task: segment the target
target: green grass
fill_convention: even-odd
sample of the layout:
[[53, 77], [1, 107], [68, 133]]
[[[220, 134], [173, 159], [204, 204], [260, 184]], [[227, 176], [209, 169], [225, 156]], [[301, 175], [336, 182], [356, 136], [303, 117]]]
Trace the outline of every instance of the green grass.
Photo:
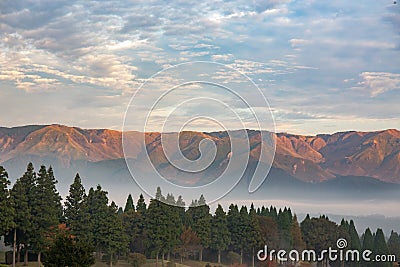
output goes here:
[[4, 251], [0, 251], [0, 262], [5, 262], [5, 252]]
[[[28, 262], [28, 265], [26, 266], [31, 267], [36, 267], [37, 266], [37, 262]], [[24, 266], [24, 263], [22, 262], [20, 263], [15, 265], [18, 266]], [[11, 266], [13, 265], [8, 265]], [[41, 266], [43, 267], [43, 265]]]
[[183, 262], [186, 266], [195, 267], [205, 267], [208, 263], [212, 266], [218, 266], [227, 267], [230, 265], [225, 265], [221, 263], [221, 264], [213, 262], [205, 261], [201, 262], [199, 261], [188, 260]]
[[[114, 265], [113, 263], [113, 267], [122, 267], [133, 266], [124, 261], [120, 260], [119, 262], [118, 260], [118, 263]], [[104, 262], [97, 262], [91, 267], [108, 267], [109, 265]]]
[[[156, 267], [156, 263], [155, 259], [148, 259], [146, 263], [147, 264], [145, 264], [140, 267]], [[175, 262], [176, 266], [177, 267], [189, 267], [189, 265], [181, 264], [177, 262]], [[158, 267], [162, 267], [161, 260], [159, 260]], [[166, 267], [168, 261], [164, 260], [164, 267]]]

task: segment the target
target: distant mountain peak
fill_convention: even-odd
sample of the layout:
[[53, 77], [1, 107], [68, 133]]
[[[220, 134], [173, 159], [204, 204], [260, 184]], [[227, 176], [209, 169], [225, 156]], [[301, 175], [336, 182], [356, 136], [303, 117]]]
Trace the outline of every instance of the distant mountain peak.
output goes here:
[[[370, 177], [388, 182], [400, 183], [400, 131], [396, 129], [389, 129], [380, 131], [369, 132], [351, 131], [328, 134], [319, 134], [314, 136], [298, 135], [287, 133], [276, 133], [276, 153], [273, 167], [279, 169], [301, 180], [308, 182], [318, 182], [331, 179], [338, 175], [345, 176], [349, 175]], [[57, 124], [49, 125], [32, 125], [8, 128], [0, 126], [0, 163], [24, 157], [51, 158], [60, 162], [67, 167], [77, 161], [96, 162], [123, 158], [122, 141], [122, 132], [108, 129], [85, 129]], [[188, 158], [195, 158], [198, 154], [198, 144], [202, 139], [207, 138], [214, 140], [218, 148], [224, 150], [218, 155], [215, 173], [219, 173], [225, 165], [226, 157], [230, 151], [229, 139], [226, 132], [205, 132], [185, 131], [180, 134], [181, 149]], [[151, 144], [148, 150], [150, 156], [164, 171], [169, 172], [168, 163], [163, 153], [160, 137], [160, 133], [150, 132], [145, 134], [146, 144]], [[247, 130], [251, 146], [250, 161], [257, 161], [259, 152], [259, 131]], [[132, 131], [124, 135], [134, 150], [131, 154], [135, 157], [143, 152], [138, 136], [142, 133]]]

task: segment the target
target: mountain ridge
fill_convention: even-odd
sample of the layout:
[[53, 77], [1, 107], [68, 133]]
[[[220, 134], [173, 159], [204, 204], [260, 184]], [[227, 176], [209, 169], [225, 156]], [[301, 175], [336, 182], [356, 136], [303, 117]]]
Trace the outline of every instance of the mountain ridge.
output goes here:
[[[276, 152], [273, 167], [281, 170], [302, 181], [315, 183], [329, 180], [339, 176], [366, 176], [386, 182], [400, 184], [400, 131], [396, 129], [388, 129], [374, 132], [348, 131], [329, 134], [305, 135], [298, 135], [286, 133], [276, 133]], [[50, 125], [31, 125], [9, 128], [0, 126], [0, 164], [12, 161], [17, 163], [20, 158], [30, 158], [52, 159], [59, 162], [65, 167], [70, 167], [77, 161], [98, 162], [123, 158], [122, 139], [122, 132], [108, 129], [85, 129], [55, 124]], [[215, 164], [211, 170], [203, 175], [220, 174], [229, 159], [230, 142], [226, 132], [199, 132], [189, 131], [180, 133], [180, 143], [182, 152], [188, 159], [194, 159], [199, 156], [198, 144], [205, 138], [211, 138], [217, 145], [218, 151]], [[130, 154], [134, 158], [143, 156], [144, 151], [141, 151], [141, 136], [144, 136], [147, 152], [158, 169], [172, 177], [176, 174], [165, 158], [160, 139], [161, 134], [153, 132], [142, 133], [133, 131], [124, 133], [124, 141], [128, 143], [132, 150]], [[252, 130], [247, 130], [250, 142], [250, 162], [257, 162], [260, 151], [260, 132]]]

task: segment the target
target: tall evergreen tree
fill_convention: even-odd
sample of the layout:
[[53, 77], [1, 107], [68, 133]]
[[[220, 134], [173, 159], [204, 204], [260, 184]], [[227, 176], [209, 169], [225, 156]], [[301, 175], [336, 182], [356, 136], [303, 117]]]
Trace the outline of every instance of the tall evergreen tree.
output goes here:
[[145, 214], [146, 210], [146, 205], [145, 200], [142, 193], [141, 195], [140, 193], [139, 199], [138, 199], [136, 208], [137, 212], [142, 213], [140, 214]]
[[[374, 242], [373, 256], [380, 255], [388, 255], [389, 253], [389, 251], [382, 229], [378, 228], [375, 235]], [[387, 262], [376, 262], [375, 265], [377, 267], [387, 267], [391, 266], [391, 263]]]
[[391, 231], [391, 234], [388, 241], [388, 246], [390, 254], [395, 255], [396, 257], [396, 261], [400, 262], [400, 237], [398, 233], [393, 231]]
[[148, 208], [146, 212], [145, 231], [148, 237], [148, 240], [152, 241], [147, 243], [147, 247], [156, 257], [156, 266], [158, 266], [158, 262], [160, 253], [164, 253], [168, 242], [168, 231], [169, 225], [168, 223], [169, 219], [164, 209], [164, 203], [156, 199], [151, 199]]
[[[5, 237], [5, 244], [13, 246], [13, 253], [14, 255], [13, 260], [19, 263], [20, 259], [19, 257], [20, 253], [20, 249], [23, 244], [27, 245], [27, 231], [31, 228], [30, 211], [30, 207], [28, 201], [28, 197], [25, 189], [21, 179], [17, 179], [10, 193], [11, 201], [15, 212], [14, 215], [14, 227], [12, 231], [8, 233]], [[15, 255], [17, 257], [15, 260]]]
[[48, 182], [49, 192], [51, 192], [50, 197], [50, 202], [52, 207], [54, 208], [59, 220], [59, 222], [64, 222], [65, 220], [63, 216], [63, 212], [62, 199], [58, 191], [57, 190], [56, 185], [58, 182], [54, 175], [53, 168], [50, 166], [47, 171], [48, 177], [47, 184]]
[[137, 237], [135, 241], [132, 245], [133, 245], [132, 249], [137, 252], [144, 253], [145, 252], [147, 236], [146, 237], [145, 226], [146, 206], [145, 200], [142, 194], [140, 194], [136, 207], [136, 216], [137, 214], [136, 222], [136, 226], [138, 231], [137, 233]]
[[226, 214], [223, 209], [221, 205], [218, 205], [215, 214], [212, 219], [211, 228], [211, 244], [210, 242], [211, 248], [212, 248], [218, 251], [218, 263], [221, 263], [221, 251], [226, 250], [228, 247], [230, 243], [230, 236], [227, 219]]
[[108, 207], [105, 220], [104, 220], [106, 227], [99, 229], [101, 230], [100, 234], [104, 236], [103, 243], [101, 244], [104, 250], [110, 257], [110, 267], [112, 267], [114, 261], [118, 261], [117, 255], [121, 253], [125, 253], [127, 248], [128, 239], [123, 228], [122, 218], [117, 213], [118, 209], [117, 205], [113, 202]]
[[290, 230], [293, 242], [293, 243], [292, 247], [298, 251], [300, 252], [304, 250], [306, 247], [306, 245], [303, 239], [299, 223], [298, 222], [296, 214], [295, 216], [294, 214]]
[[261, 236], [261, 231], [260, 229], [256, 211], [254, 208], [253, 204], [251, 204], [251, 208], [250, 208], [248, 221], [249, 225], [249, 228], [247, 238], [247, 242], [248, 246], [251, 250], [252, 258], [252, 267], [254, 267], [255, 263], [255, 249], [260, 246], [261, 246], [262, 241]]
[[162, 194], [161, 188], [159, 187], [157, 187], [156, 192], [155, 199], [162, 202], [165, 202], [165, 198]]
[[[348, 247], [349, 249], [354, 250], [361, 251], [361, 245], [360, 238], [355, 227], [353, 220], [350, 220], [349, 229], [349, 243], [350, 243]], [[348, 265], [351, 267], [356, 267], [360, 266], [360, 263], [358, 262], [352, 262]]]
[[[374, 250], [374, 238], [370, 228], [367, 228], [364, 233], [363, 235], [362, 242], [362, 247], [363, 251], [368, 250], [373, 252]], [[362, 261], [362, 266], [368, 267], [373, 266], [374, 266], [374, 263]]]
[[127, 212], [131, 210], [135, 211], [135, 209], [133, 199], [131, 195], [132, 194], [129, 194], [127, 199], [126, 202], [125, 207], [123, 211], [126, 212]]
[[290, 210], [285, 207], [283, 211], [279, 209], [279, 213], [277, 215], [277, 223], [279, 228], [280, 246], [281, 249], [289, 250], [292, 246], [292, 242], [293, 242], [292, 238], [291, 233], [292, 215]]
[[11, 202], [10, 193], [8, 187], [11, 184], [8, 178], [8, 174], [5, 169], [1, 166], [0, 167], [0, 236], [8, 233], [14, 226], [14, 215], [15, 211], [13, 206]]
[[9, 234], [11, 231], [13, 238], [13, 266], [15, 266], [16, 241], [15, 215], [15, 206], [13, 203], [13, 199], [11, 196], [10, 191], [7, 187], [11, 184], [8, 178], [8, 174], [4, 168], [0, 165], [0, 236]]
[[51, 167], [48, 172], [43, 164], [38, 173], [35, 185], [33, 189], [34, 197], [32, 201], [32, 216], [33, 234], [31, 240], [33, 248], [38, 254], [38, 265], [40, 265], [42, 252], [45, 248], [47, 244], [49, 234], [56, 229], [60, 221], [62, 214], [61, 198], [55, 186], [57, 182], [54, 176]]
[[108, 242], [108, 238], [107, 234], [109, 230], [109, 223], [110, 209], [108, 205], [108, 201], [107, 192], [102, 190], [101, 186], [99, 184], [96, 189], [90, 188], [89, 192], [85, 201], [87, 215], [89, 220], [90, 234], [92, 234], [88, 238], [93, 245], [96, 251], [97, 257], [99, 258], [102, 252], [106, 250]]
[[[31, 240], [34, 234], [35, 234], [32, 219], [33, 216], [32, 211], [32, 205], [35, 201], [35, 189], [36, 175], [33, 164], [29, 163], [25, 172], [22, 177], [19, 178], [13, 186], [12, 195], [16, 213], [15, 219], [16, 229], [16, 237], [18, 248], [21, 247], [18, 245], [23, 245], [25, 249], [24, 252], [24, 265], [26, 266], [28, 263], [28, 248], [31, 244]], [[13, 243], [14, 237], [10, 235], [9, 239], [11, 244]], [[18, 262], [20, 257], [17, 257]]]
[[250, 231], [250, 223], [247, 208], [246, 206], [242, 206], [239, 212], [238, 223], [237, 228], [238, 226], [238, 237], [240, 241], [239, 249], [240, 251], [240, 264], [243, 264], [243, 260], [244, 252], [245, 250], [249, 249], [250, 239], [249, 241], [250, 236], [248, 234]]
[[118, 215], [122, 218], [123, 227], [129, 243], [129, 248], [130, 252], [135, 252], [136, 246], [137, 241], [141, 242], [138, 239], [142, 225], [142, 216], [139, 212], [135, 212], [135, 211], [131, 209], [127, 209], [129, 210]]
[[201, 195], [199, 201], [196, 201], [197, 205], [189, 207], [187, 213], [189, 216], [190, 226], [200, 239], [201, 245], [199, 257], [200, 261], [202, 261], [203, 249], [208, 248], [210, 244], [211, 236], [210, 232], [211, 226], [211, 221], [210, 208], [206, 203], [205, 199], [203, 195]]
[[66, 224], [70, 229], [72, 234], [76, 236], [78, 240], [84, 236], [87, 229], [85, 229], [85, 214], [85, 206], [84, 199], [86, 198], [85, 189], [82, 184], [81, 179], [78, 172], [75, 177], [73, 182], [70, 187], [68, 196], [66, 196], [64, 215], [65, 216]]
[[277, 248], [279, 243], [279, 241], [278, 226], [276, 222], [272, 217], [268, 216], [259, 216], [258, 218], [260, 230], [260, 235], [262, 239], [263, 244], [267, 245], [270, 248]]
[[237, 205], [231, 204], [229, 208], [227, 216], [228, 224], [228, 228], [230, 233], [231, 239], [231, 246], [230, 244], [231, 249], [235, 251], [239, 251], [241, 247], [241, 234], [239, 224], [240, 218], [238, 207]]

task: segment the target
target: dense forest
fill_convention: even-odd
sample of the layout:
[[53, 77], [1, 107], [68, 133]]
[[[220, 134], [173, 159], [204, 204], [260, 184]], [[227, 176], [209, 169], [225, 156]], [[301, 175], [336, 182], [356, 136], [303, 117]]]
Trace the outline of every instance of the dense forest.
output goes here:
[[[312, 218], [308, 215], [300, 224], [290, 208], [262, 207], [230, 205], [226, 212], [220, 204], [213, 213], [202, 195], [191, 203], [188, 209], [180, 195], [176, 198], [171, 194], [163, 195], [161, 189], [157, 188], [155, 198], [146, 203], [143, 195], [138, 196], [135, 204], [133, 197], [129, 195], [123, 208], [108, 199], [107, 193], [99, 185], [86, 191], [78, 173], [70, 187], [69, 193], [63, 201], [56, 187], [57, 182], [52, 168], [43, 166], [36, 172], [31, 162], [22, 177], [18, 178], [12, 186], [5, 168], [0, 167], [0, 235], [4, 236], [5, 243], [13, 247], [14, 261], [28, 261], [29, 252], [34, 253], [38, 262], [44, 262], [46, 266], [91, 266], [94, 262], [94, 256], [113, 265], [122, 257], [128, 258], [135, 267], [151, 258], [163, 265], [164, 260], [182, 262], [188, 259], [229, 264], [238, 264], [272, 266], [279, 264], [276, 260], [261, 262], [256, 259], [255, 254], [266, 245], [276, 250], [282, 249], [286, 251], [312, 249], [318, 252], [329, 247], [336, 247], [336, 241], [343, 237], [348, 243], [346, 249], [371, 250], [375, 254], [385, 255], [394, 254], [400, 261], [400, 238], [397, 232], [392, 231], [387, 241], [381, 228], [374, 231], [368, 228], [361, 234], [357, 232], [354, 222], [344, 220], [338, 225], [325, 216]], [[389, 263], [347, 262], [345, 266], [393, 266]], [[343, 266], [341, 262], [331, 262], [330, 266]]]

